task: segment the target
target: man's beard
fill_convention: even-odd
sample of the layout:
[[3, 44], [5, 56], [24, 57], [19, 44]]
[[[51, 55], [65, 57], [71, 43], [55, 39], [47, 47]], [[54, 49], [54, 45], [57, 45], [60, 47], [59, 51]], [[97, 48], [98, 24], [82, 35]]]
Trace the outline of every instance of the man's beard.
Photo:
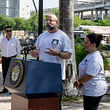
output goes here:
[[51, 31], [52, 30], [56, 27], [52, 26], [54, 25], [48, 24], [47, 23], [46, 28]]

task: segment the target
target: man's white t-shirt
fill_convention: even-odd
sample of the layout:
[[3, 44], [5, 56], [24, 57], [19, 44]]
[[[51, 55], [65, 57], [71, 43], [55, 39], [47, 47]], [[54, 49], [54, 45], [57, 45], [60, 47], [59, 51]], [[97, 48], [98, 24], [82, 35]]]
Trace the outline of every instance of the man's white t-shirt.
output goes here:
[[92, 53], [87, 55], [84, 59], [79, 65], [79, 79], [85, 74], [87, 74], [91, 76], [93, 76], [93, 78], [87, 82], [85, 83], [83, 83], [83, 85], [82, 89], [83, 95], [90, 96], [100, 96], [105, 94], [107, 90], [108, 86], [108, 85], [105, 79], [104, 70], [103, 60], [101, 55], [99, 51], [96, 51]]
[[65, 52], [67, 52], [72, 53], [72, 48], [71, 43], [69, 38], [63, 31], [59, 30], [58, 31], [54, 33], [50, 33], [47, 31], [43, 33], [39, 36], [37, 41], [36, 44], [36, 48], [40, 49], [39, 50], [39, 60], [46, 62], [57, 63], [61, 64], [62, 75], [62, 79], [65, 79], [65, 59], [63, 59], [58, 56], [54, 56], [46, 54], [45, 51], [49, 51], [45, 48], [51, 48], [51, 50], [53, 45], [58, 51]]

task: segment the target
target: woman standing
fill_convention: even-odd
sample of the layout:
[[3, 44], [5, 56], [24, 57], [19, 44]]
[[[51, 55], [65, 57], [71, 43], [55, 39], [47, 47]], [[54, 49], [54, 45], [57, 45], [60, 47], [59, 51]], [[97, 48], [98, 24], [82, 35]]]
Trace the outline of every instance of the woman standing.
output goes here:
[[82, 90], [83, 96], [84, 110], [98, 110], [98, 107], [102, 97], [103, 97], [107, 90], [108, 86], [108, 85], [105, 78], [104, 71], [104, 67], [103, 60], [101, 54], [98, 50], [98, 48], [102, 39], [102, 35], [92, 33], [92, 34], [87, 35], [84, 40], [85, 49], [89, 52], [89, 53], [79, 65], [79, 78], [76, 82], [75, 80], [74, 86], [77, 88], [81, 88]]

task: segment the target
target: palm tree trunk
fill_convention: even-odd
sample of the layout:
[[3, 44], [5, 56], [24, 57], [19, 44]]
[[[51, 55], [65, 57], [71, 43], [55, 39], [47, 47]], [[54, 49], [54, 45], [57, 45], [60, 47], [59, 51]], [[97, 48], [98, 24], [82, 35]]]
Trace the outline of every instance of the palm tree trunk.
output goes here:
[[61, 29], [65, 32], [66, 32], [69, 37], [70, 37], [73, 48], [73, 54], [71, 59], [69, 60], [67, 60], [66, 65], [66, 79], [67, 80], [63, 81], [63, 86], [64, 94], [69, 96], [74, 95], [78, 94], [77, 93], [77, 92], [73, 86], [73, 84], [76, 79], [76, 65], [75, 56], [75, 52], [74, 45], [75, 47], [74, 43], [73, 28], [73, 0], [59, 0], [59, 15], [60, 21], [59, 19], [60, 23], [60, 29]]

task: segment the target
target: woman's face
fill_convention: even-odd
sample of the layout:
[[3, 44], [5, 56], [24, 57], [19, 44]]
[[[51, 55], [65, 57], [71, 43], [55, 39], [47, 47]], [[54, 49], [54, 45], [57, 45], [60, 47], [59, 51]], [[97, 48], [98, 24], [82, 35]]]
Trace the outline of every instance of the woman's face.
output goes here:
[[85, 37], [84, 39], [84, 43], [85, 49], [89, 52], [91, 52], [92, 48], [93, 50], [94, 44], [95, 43], [91, 43], [88, 37]]

